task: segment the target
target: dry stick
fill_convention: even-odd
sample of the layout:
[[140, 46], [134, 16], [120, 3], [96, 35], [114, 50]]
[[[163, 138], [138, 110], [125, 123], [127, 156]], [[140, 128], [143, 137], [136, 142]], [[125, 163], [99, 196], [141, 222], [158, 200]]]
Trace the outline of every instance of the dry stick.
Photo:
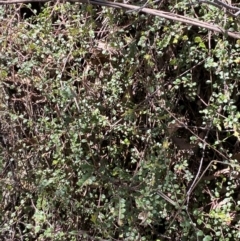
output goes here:
[[[217, 25], [208, 23], [206, 22], [200, 21], [196, 19], [164, 11], [147, 8], [140, 8], [140, 12], [143, 12], [152, 15], [179, 22], [204, 28], [220, 33], [225, 34], [231, 37], [238, 39], [240, 39], [240, 32], [237, 32], [229, 31]], [[65, 2], [84, 3], [98, 5], [115, 8], [126, 9], [134, 10], [138, 11], [139, 10], [139, 6], [132, 5], [128, 4], [114, 2], [102, 0], [68, 0]], [[0, 0], [0, 5], [12, 4], [17, 3], [29, 3], [29, 0], [10, 0], [6, 1]], [[51, 2], [48, 0], [33, 0], [30, 2]]]

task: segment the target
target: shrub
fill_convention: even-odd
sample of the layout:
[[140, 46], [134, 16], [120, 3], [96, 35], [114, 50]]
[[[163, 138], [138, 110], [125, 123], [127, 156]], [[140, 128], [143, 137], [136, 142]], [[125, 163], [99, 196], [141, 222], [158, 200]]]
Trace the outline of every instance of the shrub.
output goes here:
[[[164, 240], [235, 240], [239, 238], [238, 201], [239, 152], [238, 148], [239, 114], [238, 88], [239, 66], [239, 41], [201, 29], [140, 13], [128, 14], [120, 10], [83, 4], [46, 4], [39, 14], [26, 19], [17, 18], [16, 6], [1, 6], [1, 66], [0, 70], [1, 88], [1, 186], [0, 193], [3, 204], [0, 209], [1, 231], [2, 239], [21, 240]], [[163, 3], [161, 9], [201, 18], [206, 21], [215, 20], [221, 9], [203, 6], [191, 9], [184, 0], [177, 4], [171, 0], [169, 4]], [[226, 18], [225, 26], [239, 27], [234, 19]], [[190, 189], [195, 177], [199, 177], [195, 189]]]

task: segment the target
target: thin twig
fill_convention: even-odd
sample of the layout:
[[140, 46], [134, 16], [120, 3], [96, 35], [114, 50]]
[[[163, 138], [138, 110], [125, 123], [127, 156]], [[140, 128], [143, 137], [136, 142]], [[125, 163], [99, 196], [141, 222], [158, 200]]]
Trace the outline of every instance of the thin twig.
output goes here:
[[[189, 200], [191, 194], [195, 186], [199, 179], [199, 176], [201, 172], [204, 158], [205, 156], [205, 152], [207, 145], [207, 140], [211, 126], [213, 124], [211, 124], [208, 129], [206, 134], [204, 138], [204, 142], [202, 150], [202, 155], [199, 166], [198, 171], [188, 191], [187, 190], [186, 199], [185, 203], [186, 202], [187, 202], [186, 207], [186, 211], [189, 218], [195, 230], [196, 228], [193, 224], [193, 221], [190, 215], [188, 210]], [[196, 236], [197, 240], [198, 241], [198, 236]]]
[[164, 199], [171, 204], [176, 207], [179, 208], [179, 204], [176, 202], [175, 202], [162, 192], [163, 191], [158, 190], [156, 191], [157, 193], [158, 194]]
[[[125, 13], [139, 12], [144, 8], [148, 6], [149, 4], [149, 0], [147, 0], [145, 3], [136, 10], [129, 10]], [[162, 1], [163, 0], [157, 0], [155, 1], [151, 2], [154, 4], [155, 4]]]
[[203, 147], [202, 155], [199, 166], [198, 171], [193, 182], [192, 183], [187, 193], [187, 198], [189, 199], [190, 194], [192, 193], [193, 189], [194, 188], [197, 181], [201, 172], [203, 162], [205, 154], [206, 146], [207, 148], [207, 143], [206, 141], [208, 137], [210, 129], [210, 127], [209, 127], [205, 136], [203, 140], [204, 140]]

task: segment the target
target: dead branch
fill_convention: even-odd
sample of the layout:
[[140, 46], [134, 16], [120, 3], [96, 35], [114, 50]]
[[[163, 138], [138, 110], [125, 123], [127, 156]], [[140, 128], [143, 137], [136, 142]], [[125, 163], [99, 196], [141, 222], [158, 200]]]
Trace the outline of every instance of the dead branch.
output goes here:
[[[240, 39], [240, 32], [236, 32], [230, 31], [221, 27], [221, 26], [206, 22], [198, 20], [193, 18], [180, 15], [172, 13], [159, 10], [152, 9], [144, 7], [135, 6], [135, 5], [121, 3], [102, 0], [67, 0], [67, 2], [71, 2], [78, 3], [76, 2], [103, 6], [122, 9], [131, 10], [142, 12], [170, 20], [183, 23], [194, 26], [197, 26], [203, 28], [232, 37], [233, 38]], [[0, 0], [0, 5], [12, 4], [21, 3], [29, 3], [29, 0]], [[33, 0], [30, 2], [51, 2], [48, 0]]]

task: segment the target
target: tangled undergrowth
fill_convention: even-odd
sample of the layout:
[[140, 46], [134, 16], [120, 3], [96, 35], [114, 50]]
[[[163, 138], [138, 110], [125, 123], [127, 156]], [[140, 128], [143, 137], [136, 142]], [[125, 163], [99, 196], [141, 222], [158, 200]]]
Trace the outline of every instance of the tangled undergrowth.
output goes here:
[[[76, 3], [54, 4], [48, 3], [31, 17], [25, 15], [21, 5], [1, 6], [0, 13], [1, 22], [0, 27], [0, 62], [1, 98], [0, 141], [1, 145], [0, 170], [1, 180], [0, 231], [1, 240], [179, 240], [236, 240], [240, 238], [239, 201], [239, 163], [240, 158], [239, 137], [240, 102], [239, 98], [240, 54], [240, 41], [205, 30], [136, 12], [128, 13], [121, 10]], [[156, 7], [163, 10], [218, 23], [239, 32], [239, 22], [235, 19], [228, 17], [218, 8], [202, 6], [192, 7], [186, 0], [178, 1], [162, 1]]]

